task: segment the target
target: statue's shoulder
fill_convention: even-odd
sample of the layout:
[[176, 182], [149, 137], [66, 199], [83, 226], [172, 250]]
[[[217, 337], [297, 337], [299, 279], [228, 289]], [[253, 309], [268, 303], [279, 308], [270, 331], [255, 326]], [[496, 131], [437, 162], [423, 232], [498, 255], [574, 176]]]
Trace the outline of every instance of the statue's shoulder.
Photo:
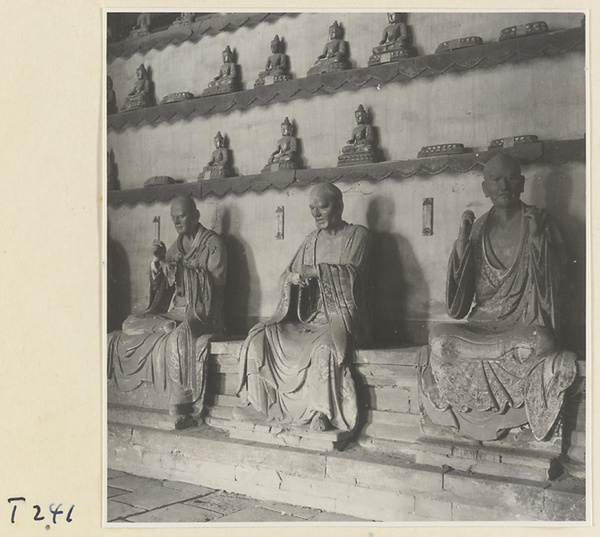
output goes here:
[[484, 229], [485, 223], [491, 211], [488, 211], [474, 221], [471, 232], [471, 238], [475, 238], [480, 236]]
[[366, 241], [370, 240], [370, 232], [366, 227], [362, 225], [348, 224], [347, 233], [351, 236], [353, 240], [363, 242], [361, 241]]

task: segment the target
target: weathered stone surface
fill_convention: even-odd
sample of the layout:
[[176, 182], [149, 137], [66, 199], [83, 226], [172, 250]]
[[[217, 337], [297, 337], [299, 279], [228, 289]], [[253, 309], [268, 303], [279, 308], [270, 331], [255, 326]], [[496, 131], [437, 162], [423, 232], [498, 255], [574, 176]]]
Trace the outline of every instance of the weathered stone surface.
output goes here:
[[361, 434], [377, 438], [405, 442], [414, 442], [423, 435], [419, 427], [398, 426], [378, 423], [370, 423], [364, 427]]
[[366, 401], [368, 408], [383, 411], [388, 410], [398, 412], [410, 412], [410, 392], [403, 388], [388, 388], [368, 387], [366, 389], [362, 389], [358, 392], [367, 397]]
[[109, 480], [118, 477], [120, 477], [128, 475], [127, 473], [109, 468], [107, 470], [107, 479]]
[[358, 517], [338, 513], [324, 512], [320, 512], [308, 520], [311, 522], [364, 522], [366, 519], [356, 518]]
[[134, 514], [142, 512], [144, 510], [139, 508], [112, 500], [108, 500], [107, 505], [107, 522], [115, 521], [118, 519], [124, 518]]
[[363, 350], [358, 350], [355, 354], [354, 362], [358, 364], [388, 364], [393, 365], [418, 366], [418, 355], [421, 347], [407, 347], [405, 348], [385, 349]]
[[213, 492], [212, 489], [180, 481], [164, 480], [162, 483], [164, 487], [171, 488], [188, 493], [192, 493], [196, 496], [202, 496]]
[[550, 487], [544, 490], [544, 512], [549, 520], [585, 521], [586, 517], [586, 495], [585, 480], [581, 479], [577, 479], [567, 476], [563, 476], [552, 483]]
[[505, 514], [503, 520], [544, 520], [543, 506], [544, 500], [544, 486], [534, 482], [488, 476], [484, 477], [473, 474], [468, 474], [463, 472], [453, 471], [444, 475], [444, 490], [451, 492], [455, 495], [458, 503], [463, 503], [489, 509], [497, 509], [500, 505]]
[[347, 499], [349, 492], [349, 486], [343, 483], [337, 482], [330, 480], [319, 480], [289, 475], [281, 472], [281, 483], [280, 487], [282, 491], [287, 491], [310, 495], [318, 496], [335, 499]]
[[328, 457], [326, 474], [327, 478], [333, 480], [353, 485], [357, 484], [370, 490], [377, 489], [395, 491], [423, 491], [431, 493], [442, 491], [442, 473], [441, 469], [419, 465], [402, 465], [383, 464], [346, 458]]
[[187, 502], [186, 503], [195, 507], [214, 512], [220, 515], [228, 515], [248, 508], [252, 506], [252, 501], [248, 498], [244, 498], [235, 496], [221, 492], [213, 492], [211, 494], [196, 498]]
[[452, 521], [480, 521], [484, 522], [491, 521], [506, 521], [512, 519], [508, 508], [499, 503], [496, 508], [486, 508], [463, 503], [453, 502], [452, 505]]
[[322, 513], [318, 510], [274, 501], [261, 501], [261, 507], [267, 509], [283, 514], [287, 514], [306, 520], [314, 521], [319, 515], [326, 514], [334, 516], [338, 516], [331, 513]]
[[160, 480], [144, 477], [133, 475], [125, 475], [125, 476], [113, 479], [110, 483], [112, 487], [123, 489], [130, 492], [141, 489], [145, 489], [157, 486], [162, 485]]
[[388, 424], [388, 425], [412, 427], [419, 427], [420, 419], [419, 414], [407, 413], [402, 413], [390, 411], [368, 410], [366, 416], [367, 423]]
[[261, 446], [253, 446], [252, 449], [245, 449], [244, 454], [243, 465], [261, 468], [271, 468], [279, 470], [285, 469], [286, 473], [293, 475], [321, 478], [325, 477], [326, 458], [323, 456], [317, 456], [313, 453], [289, 449], [277, 449]]
[[[385, 520], [390, 521], [395, 520], [402, 521], [411, 516], [415, 513], [415, 496], [402, 494], [391, 491], [386, 491], [356, 487], [350, 487], [348, 498], [348, 506], [353, 506], [355, 515], [366, 518], [370, 512], [372, 519]], [[345, 500], [341, 499], [336, 501], [336, 509], [340, 510]], [[348, 512], [343, 509], [342, 512]], [[364, 500], [368, 498], [368, 502]]]
[[174, 422], [166, 410], [151, 409], [111, 404], [108, 408], [108, 422], [137, 425], [156, 428], [166, 430], [174, 430]]
[[426, 518], [444, 521], [448, 521], [452, 520], [452, 503], [449, 501], [444, 501], [418, 496], [415, 497], [415, 513]]
[[174, 503], [179, 502], [193, 498], [195, 494], [158, 485], [145, 488], [141, 488], [127, 494], [118, 497], [119, 502], [143, 509], [153, 509], [169, 503]]
[[239, 340], [231, 341], [211, 342], [210, 354], [219, 355], [228, 355], [232, 357], [238, 357], [240, 352], [241, 346], [243, 341]]
[[244, 482], [255, 485], [260, 485], [275, 489], [279, 489], [282, 479], [278, 471], [273, 469], [260, 468], [262, 469], [243, 466], [235, 466], [235, 481]]
[[218, 520], [223, 523], [232, 522], [299, 522], [303, 519], [291, 515], [279, 513], [259, 507], [251, 507], [223, 517]]
[[220, 517], [219, 514], [201, 509], [187, 504], [175, 504], [169, 506], [163, 507], [128, 517], [128, 521], [136, 523], [200, 523], [209, 521]]
[[109, 485], [107, 488], [107, 496], [108, 498], [112, 498], [130, 492], [130, 491], [123, 489], [113, 487]]

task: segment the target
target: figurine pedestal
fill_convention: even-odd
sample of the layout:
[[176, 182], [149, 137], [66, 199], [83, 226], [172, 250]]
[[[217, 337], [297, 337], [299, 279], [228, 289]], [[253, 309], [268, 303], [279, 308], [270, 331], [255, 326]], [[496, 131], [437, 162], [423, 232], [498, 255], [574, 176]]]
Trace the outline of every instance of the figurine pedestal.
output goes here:
[[374, 163], [376, 161], [374, 153], [370, 152], [365, 152], [363, 153], [352, 153], [342, 154], [338, 157], [338, 161], [337, 165], [338, 167], [359, 165], [362, 164]]
[[263, 77], [258, 78], [255, 82], [254, 87], [266, 86], [281, 82], [288, 81], [292, 79], [292, 75], [268, 75]]
[[206, 88], [202, 93], [202, 97], [229, 93], [236, 92], [240, 90], [239, 86], [236, 84], [222, 84]]
[[368, 66], [378, 65], [381, 64], [398, 61], [405, 58], [413, 57], [414, 53], [411, 49], [404, 47], [399, 48], [379, 51], [376, 49], [373, 50], [373, 55], [369, 58], [368, 62]]
[[282, 170], [297, 169], [297, 165], [291, 161], [284, 162], [276, 162], [268, 164], [263, 167], [262, 172], [276, 172]]

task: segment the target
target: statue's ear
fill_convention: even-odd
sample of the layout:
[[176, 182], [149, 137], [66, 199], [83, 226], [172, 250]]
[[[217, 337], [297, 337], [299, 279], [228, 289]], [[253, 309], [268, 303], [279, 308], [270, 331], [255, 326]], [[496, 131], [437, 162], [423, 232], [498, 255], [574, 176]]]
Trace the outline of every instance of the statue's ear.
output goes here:
[[519, 193], [523, 193], [524, 192], [524, 188], [525, 178], [522, 174], [519, 178]]
[[490, 198], [489, 193], [487, 188], [487, 184], [485, 180], [481, 182], [482, 190], [486, 198]]

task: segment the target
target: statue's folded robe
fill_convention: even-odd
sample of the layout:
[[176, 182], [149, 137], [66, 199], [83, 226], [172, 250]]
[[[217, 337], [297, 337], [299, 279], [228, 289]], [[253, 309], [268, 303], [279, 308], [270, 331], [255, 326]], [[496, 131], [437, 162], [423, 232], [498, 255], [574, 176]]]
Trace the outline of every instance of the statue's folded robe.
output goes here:
[[523, 222], [518, 254], [512, 266], [504, 268], [491, 249], [485, 226], [491, 210], [475, 222], [463, 259], [453, 250], [448, 268], [447, 302], [450, 315], [459, 319], [469, 313], [474, 295], [476, 300], [467, 325], [439, 325], [432, 329], [429, 340], [429, 360], [421, 374], [422, 401], [429, 416], [438, 424], [452, 426], [463, 434], [481, 440], [495, 439], [506, 429], [529, 423], [536, 440], [545, 438], [554, 425], [562, 404], [565, 391], [573, 382], [577, 374], [574, 353], [557, 351], [555, 344], [559, 303], [558, 290], [564, 264], [564, 246], [554, 222], [547, 217], [540, 243], [532, 241], [523, 212], [527, 205], [521, 204]]
[[184, 252], [181, 237], [170, 247], [165, 260], [157, 274], [151, 277], [151, 305], [142, 315], [130, 315], [123, 324], [123, 331], [109, 334], [108, 349], [108, 377], [113, 378], [118, 388], [124, 391], [132, 391], [145, 382], [152, 383], [157, 390], [169, 390], [171, 404], [184, 404], [198, 401], [203, 396], [204, 382], [204, 367], [211, 337], [223, 331], [223, 287], [226, 275], [226, 251], [221, 239], [212, 231], [200, 228], [188, 252]]

